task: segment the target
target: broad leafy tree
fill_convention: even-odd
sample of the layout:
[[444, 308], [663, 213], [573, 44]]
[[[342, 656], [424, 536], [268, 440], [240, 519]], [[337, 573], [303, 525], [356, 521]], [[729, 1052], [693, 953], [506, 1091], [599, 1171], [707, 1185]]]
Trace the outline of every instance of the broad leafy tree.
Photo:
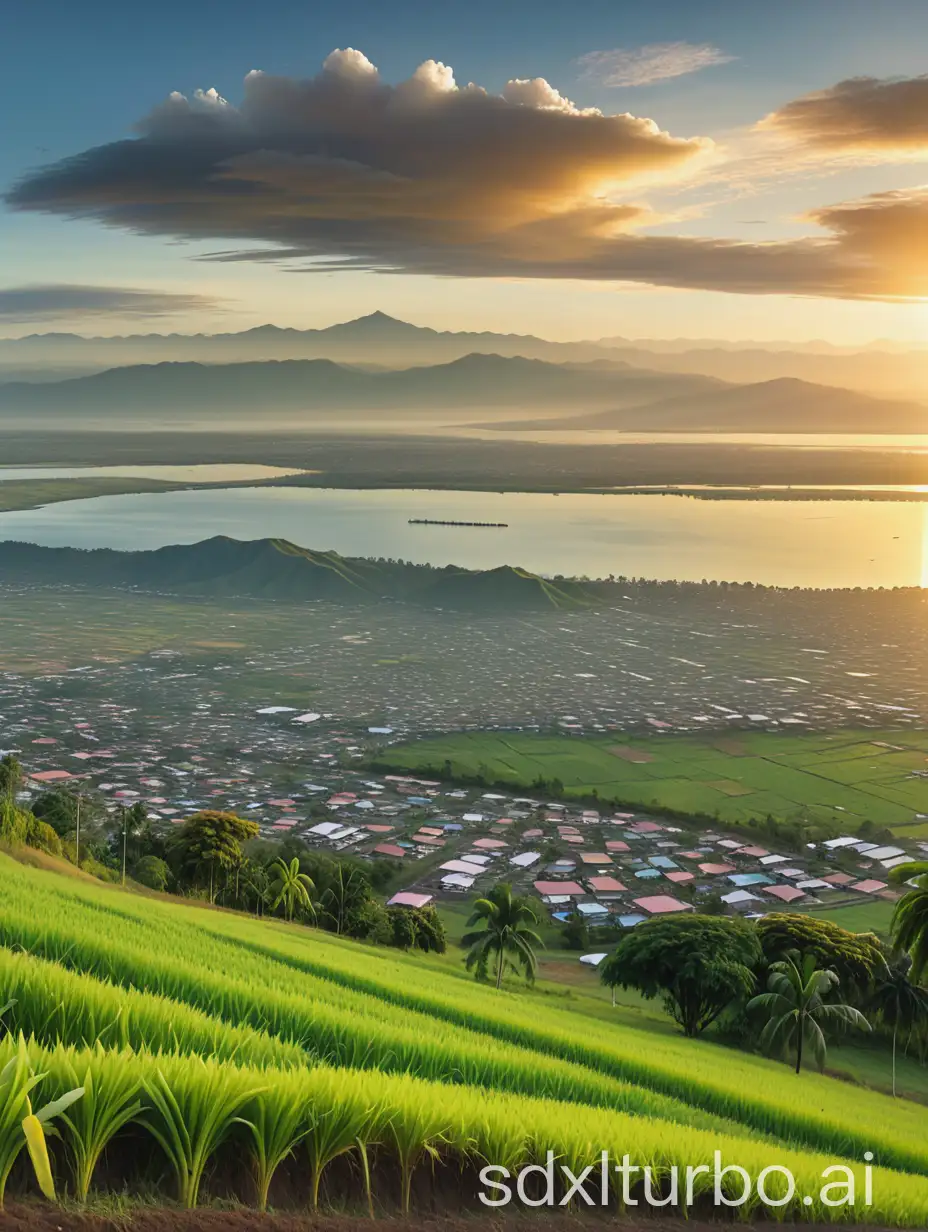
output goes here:
[[140, 884], [158, 891], [165, 891], [170, 880], [170, 870], [168, 864], [162, 859], [157, 856], [148, 854], [142, 856], [132, 868], [132, 878]]
[[891, 871], [890, 878], [895, 884], [906, 884], [910, 887], [896, 905], [892, 922], [892, 939], [897, 950], [909, 953], [912, 959], [912, 979], [918, 983], [928, 968], [928, 862], [913, 862], [898, 866]]
[[447, 946], [447, 938], [443, 922], [434, 906], [428, 905], [422, 908], [396, 907], [388, 908], [387, 913], [392, 930], [392, 945], [407, 950], [417, 949], [427, 952], [444, 953]]
[[240, 869], [244, 856], [242, 844], [259, 834], [259, 827], [253, 820], [241, 818], [232, 813], [204, 810], [187, 819], [173, 843], [171, 848], [180, 880], [194, 887], [207, 889], [210, 902], [214, 902], [223, 882]]
[[511, 884], [499, 883], [485, 897], [474, 901], [472, 914], [468, 921], [468, 928], [472, 929], [479, 924], [483, 927], [466, 933], [461, 942], [468, 950], [466, 962], [467, 970], [475, 970], [477, 978], [486, 979], [492, 961], [495, 965], [495, 988], [500, 989], [505, 966], [522, 971], [528, 981], [533, 983], [537, 968], [535, 948], [543, 945], [541, 938], [529, 925], [537, 924], [537, 915], [528, 899], [513, 895]]
[[768, 1050], [780, 1049], [785, 1055], [795, 1046], [796, 1063], [795, 1072], [800, 1074], [804, 1052], [809, 1050], [820, 1070], [824, 1069], [827, 1052], [826, 1029], [842, 1029], [848, 1026], [870, 1031], [870, 1025], [860, 1010], [840, 1002], [830, 1002], [826, 999], [838, 991], [840, 980], [835, 970], [819, 968], [812, 953], [802, 957], [796, 952], [772, 964], [768, 977], [768, 991], [753, 998], [747, 1005], [748, 1012], [759, 1011], [768, 1017], [760, 1039], [761, 1047]]
[[275, 862], [270, 871], [270, 884], [268, 889], [272, 912], [282, 906], [287, 920], [292, 921], [297, 907], [309, 914], [315, 914], [312, 896], [315, 892], [315, 886], [311, 878], [300, 870], [300, 862], [298, 857], [293, 857], [288, 863], [281, 859]]
[[718, 1019], [728, 1007], [752, 993], [755, 982], [754, 969], [761, 961], [761, 948], [754, 928], [744, 921], [722, 917], [677, 914], [647, 921], [630, 930], [600, 967], [601, 979], [607, 986], [637, 989], [647, 1000], [662, 995], [665, 1008], [688, 1037], [695, 1037]]
[[812, 955], [817, 966], [835, 971], [843, 988], [862, 992], [870, 987], [877, 976], [884, 974], [886, 965], [879, 939], [872, 933], [853, 933], [826, 919], [805, 914], [791, 913], [771, 913], [759, 920], [756, 926], [766, 966], [785, 959], [793, 953], [798, 953], [802, 959]]
[[13, 754], [7, 754], [0, 759], [0, 794], [10, 800], [19, 792], [23, 784], [24, 776], [21, 764]]

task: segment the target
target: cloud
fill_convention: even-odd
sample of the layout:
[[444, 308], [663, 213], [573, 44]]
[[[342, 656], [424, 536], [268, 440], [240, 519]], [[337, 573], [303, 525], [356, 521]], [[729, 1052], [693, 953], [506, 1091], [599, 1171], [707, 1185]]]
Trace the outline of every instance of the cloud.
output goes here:
[[137, 233], [216, 243], [218, 249], [200, 260], [277, 262], [296, 272], [352, 269], [460, 277], [578, 279], [760, 294], [892, 299], [928, 295], [928, 189], [880, 195], [824, 208], [807, 217], [807, 237], [769, 243], [665, 234], [670, 222], [638, 199], [643, 189], [716, 169], [717, 151], [707, 139], [674, 137], [649, 119], [579, 107], [542, 79], [509, 81], [499, 94], [456, 82], [448, 65], [426, 60], [407, 81], [388, 85], [364, 54], [351, 49], [332, 52], [318, 75], [305, 81], [250, 72], [239, 106], [212, 90], [169, 97], [136, 126], [136, 137], [91, 149], [29, 175], [6, 195], [10, 207], [102, 222]]
[[628, 224], [638, 212], [628, 205], [609, 206], [605, 192], [681, 174], [713, 150], [709, 140], [672, 137], [649, 119], [578, 107], [542, 79], [509, 81], [498, 95], [471, 84], [458, 86], [449, 67], [430, 59], [399, 85], [388, 84], [360, 51], [333, 51], [318, 75], [305, 81], [250, 72], [240, 106], [234, 106], [213, 90], [171, 95], [136, 126], [137, 137], [90, 149], [28, 176], [5, 196], [11, 207], [85, 219], [146, 234], [269, 246], [265, 257], [327, 258], [336, 253], [378, 267], [405, 264], [405, 253], [426, 246], [533, 243], [534, 226], [568, 236], [558, 219], [587, 220], [596, 235]]
[[861, 76], [840, 82], [827, 89], [801, 96], [764, 118], [759, 127], [777, 131], [817, 150], [838, 154], [928, 154], [928, 75], [912, 78], [880, 79]]
[[[653, 286], [757, 295], [770, 294], [889, 301], [928, 297], [928, 187], [910, 192], [880, 194], [818, 210], [806, 218], [814, 232], [804, 239], [773, 242], [741, 242], [722, 239], [644, 234], [603, 228], [598, 235], [589, 218], [566, 215], [531, 229], [532, 244], [521, 243], [503, 252], [491, 241], [462, 248], [422, 248], [404, 254], [409, 267], [420, 273], [451, 276], [565, 279], [641, 283]], [[335, 258], [326, 268], [356, 268], [352, 258]]]
[[582, 70], [582, 79], [595, 81], [608, 87], [638, 87], [689, 74], [706, 68], [731, 62], [736, 58], [726, 54], [712, 44], [690, 44], [683, 41], [648, 45], [635, 49], [618, 48], [610, 50], [593, 51], [582, 56], [575, 62]]
[[0, 321], [27, 322], [88, 316], [155, 317], [206, 309], [217, 310], [222, 302], [203, 295], [173, 293], [132, 288], [69, 284], [33, 284], [0, 289]]
[[813, 214], [814, 221], [834, 233], [838, 249], [855, 265], [863, 282], [879, 281], [879, 270], [890, 281], [899, 297], [928, 297], [928, 186], [917, 190], [896, 191], [872, 195], [860, 201], [823, 208]]

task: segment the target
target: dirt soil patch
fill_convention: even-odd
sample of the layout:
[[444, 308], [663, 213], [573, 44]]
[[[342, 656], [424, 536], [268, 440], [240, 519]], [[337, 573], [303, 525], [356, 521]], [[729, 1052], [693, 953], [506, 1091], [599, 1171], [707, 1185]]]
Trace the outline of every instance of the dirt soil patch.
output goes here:
[[[169, 1207], [138, 1207], [128, 1211], [109, 1214], [70, 1211], [38, 1202], [7, 1204], [0, 1219], [3, 1232], [582, 1232], [603, 1225], [603, 1220], [625, 1232], [683, 1232], [716, 1232], [733, 1226], [731, 1221], [713, 1222], [652, 1217], [628, 1219], [615, 1217], [614, 1212], [583, 1217], [561, 1211], [544, 1214], [528, 1212], [504, 1216], [489, 1212], [475, 1212], [472, 1216], [419, 1214], [403, 1218], [379, 1218], [374, 1221], [356, 1216], [276, 1214], [262, 1214], [254, 1210], [201, 1208], [191, 1211]], [[775, 1223], [777, 1232], [808, 1232], [812, 1224]], [[889, 1232], [883, 1228], [855, 1225], [855, 1232]]]
[[721, 737], [712, 741], [712, 745], [719, 751], [732, 756], [744, 756], [748, 755], [748, 751], [742, 741], [732, 737]]
[[608, 750], [611, 754], [631, 763], [648, 763], [654, 761], [654, 756], [647, 752], [639, 749], [635, 749], [628, 746], [613, 746]]
[[728, 796], [734, 797], [744, 795], [753, 794], [754, 788], [732, 780], [711, 781], [707, 785], [719, 791]]

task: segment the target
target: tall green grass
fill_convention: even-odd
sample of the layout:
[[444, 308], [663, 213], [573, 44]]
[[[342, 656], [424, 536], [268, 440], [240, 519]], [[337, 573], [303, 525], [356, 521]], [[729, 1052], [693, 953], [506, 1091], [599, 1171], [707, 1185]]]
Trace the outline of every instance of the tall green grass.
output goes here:
[[[85, 885], [61, 887], [42, 874], [12, 866], [0, 912], [0, 940], [25, 944], [55, 960], [122, 982], [143, 981], [148, 988], [231, 1023], [242, 1023], [300, 1046], [329, 1063], [414, 1073], [420, 1076], [608, 1106], [722, 1129], [734, 1122], [764, 1135], [853, 1158], [870, 1149], [883, 1164], [919, 1171], [928, 1171], [924, 1108], [810, 1073], [794, 1078], [782, 1065], [707, 1043], [617, 1027], [518, 995], [494, 992], [447, 975], [444, 969], [366, 949], [321, 933], [196, 908], [151, 901]], [[162, 941], [167, 934], [172, 938], [168, 955]]]
[[25, 1034], [78, 1046], [99, 1043], [109, 1048], [130, 1047], [185, 1052], [255, 1064], [302, 1065], [307, 1061], [304, 1049], [251, 1027], [226, 1023], [180, 1001], [132, 987], [125, 988], [26, 953], [0, 948], [0, 1004], [12, 1003], [4, 1016], [7, 1023]]
[[[678, 1099], [461, 1027], [445, 1029], [428, 1015], [412, 1013], [365, 994], [353, 993], [217, 940], [191, 926], [177, 925], [166, 953], [164, 927], [92, 915], [75, 902], [63, 901], [25, 919], [13, 886], [0, 904], [0, 939], [28, 947], [33, 965], [41, 954], [44, 966], [29, 966], [0, 948], [0, 988], [18, 1000], [13, 1012], [17, 1027], [45, 1039], [79, 1043], [109, 1036], [114, 1044], [142, 1044], [221, 1058], [236, 1055], [259, 1062], [313, 1060], [352, 1067], [414, 1073], [441, 1081], [471, 1084], [598, 1105], [725, 1130], [733, 1129], [721, 1118]], [[34, 913], [38, 898], [32, 893], [30, 911]], [[143, 984], [144, 996], [132, 985]]]
[[[673, 1166], [711, 1164], [715, 1150], [756, 1175], [772, 1162], [790, 1168], [798, 1182], [795, 1199], [776, 1214], [823, 1221], [847, 1219], [848, 1210], [823, 1206], [818, 1196], [829, 1157], [606, 1110], [430, 1082], [410, 1076], [317, 1067], [311, 1071], [260, 1069], [187, 1057], [123, 1051], [116, 1055], [124, 1084], [122, 1102], [139, 1101], [121, 1124], [147, 1131], [160, 1149], [163, 1180], [186, 1205], [194, 1205], [211, 1170], [221, 1173], [224, 1164], [240, 1177], [245, 1156], [251, 1159], [253, 1178], [268, 1168], [267, 1193], [279, 1162], [293, 1154], [306, 1178], [305, 1199], [323, 1194], [327, 1172], [338, 1157], [349, 1156], [362, 1177], [371, 1147], [376, 1153], [371, 1199], [384, 1208], [397, 1199], [403, 1210], [411, 1205], [415, 1181], [440, 1186], [445, 1177], [454, 1179], [465, 1200], [473, 1200], [477, 1187], [475, 1172], [486, 1160], [514, 1169], [544, 1159], [547, 1151], [575, 1171], [598, 1162], [601, 1149], [617, 1160], [627, 1153], [635, 1164], [652, 1167], [658, 1179]], [[874, 1169], [872, 1207], [855, 1211], [871, 1223], [919, 1228], [928, 1222], [928, 1177]], [[113, 1056], [99, 1049], [47, 1048], [29, 1045], [31, 1068], [43, 1074], [42, 1097], [52, 1099], [69, 1088], [75, 1074], [88, 1075], [103, 1090]], [[300, 1109], [283, 1135], [269, 1132], [271, 1106]], [[122, 1183], [131, 1189], [149, 1153], [138, 1151], [123, 1162]], [[71, 1123], [61, 1129], [69, 1158], [78, 1158], [82, 1127]], [[253, 1181], [237, 1186], [241, 1200], [258, 1200]], [[0, 1066], [15, 1053], [15, 1041], [0, 1041]], [[611, 1199], [621, 1209], [622, 1193], [611, 1176]], [[66, 1165], [55, 1157], [61, 1187], [67, 1182]], [[709, 1188], [709, 1177], [700, 1177], [696, 1187]]]

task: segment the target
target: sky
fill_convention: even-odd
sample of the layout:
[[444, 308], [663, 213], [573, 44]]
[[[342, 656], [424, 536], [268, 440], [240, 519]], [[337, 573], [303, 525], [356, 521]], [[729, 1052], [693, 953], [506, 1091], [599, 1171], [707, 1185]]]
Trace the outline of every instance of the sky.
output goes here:
[[341, 0], [337, 5], [288, 0], [160, 0], [159, 5], [32, 0], [7, 13], [0, 106], [6, 119], [0, 151], [0, 337], [70, 329], [85, 334], [230, 331], [267, 323], [308, 329], [380, 310], [434, 328], [531, 333], [558, 339], [612, 336], [827, 341], [854, 347], [880, 338], [928, 346], [928, 11], [925, 0], [667, 0], [658, 6], [603, 0], [567, 5], [560, 0]]

